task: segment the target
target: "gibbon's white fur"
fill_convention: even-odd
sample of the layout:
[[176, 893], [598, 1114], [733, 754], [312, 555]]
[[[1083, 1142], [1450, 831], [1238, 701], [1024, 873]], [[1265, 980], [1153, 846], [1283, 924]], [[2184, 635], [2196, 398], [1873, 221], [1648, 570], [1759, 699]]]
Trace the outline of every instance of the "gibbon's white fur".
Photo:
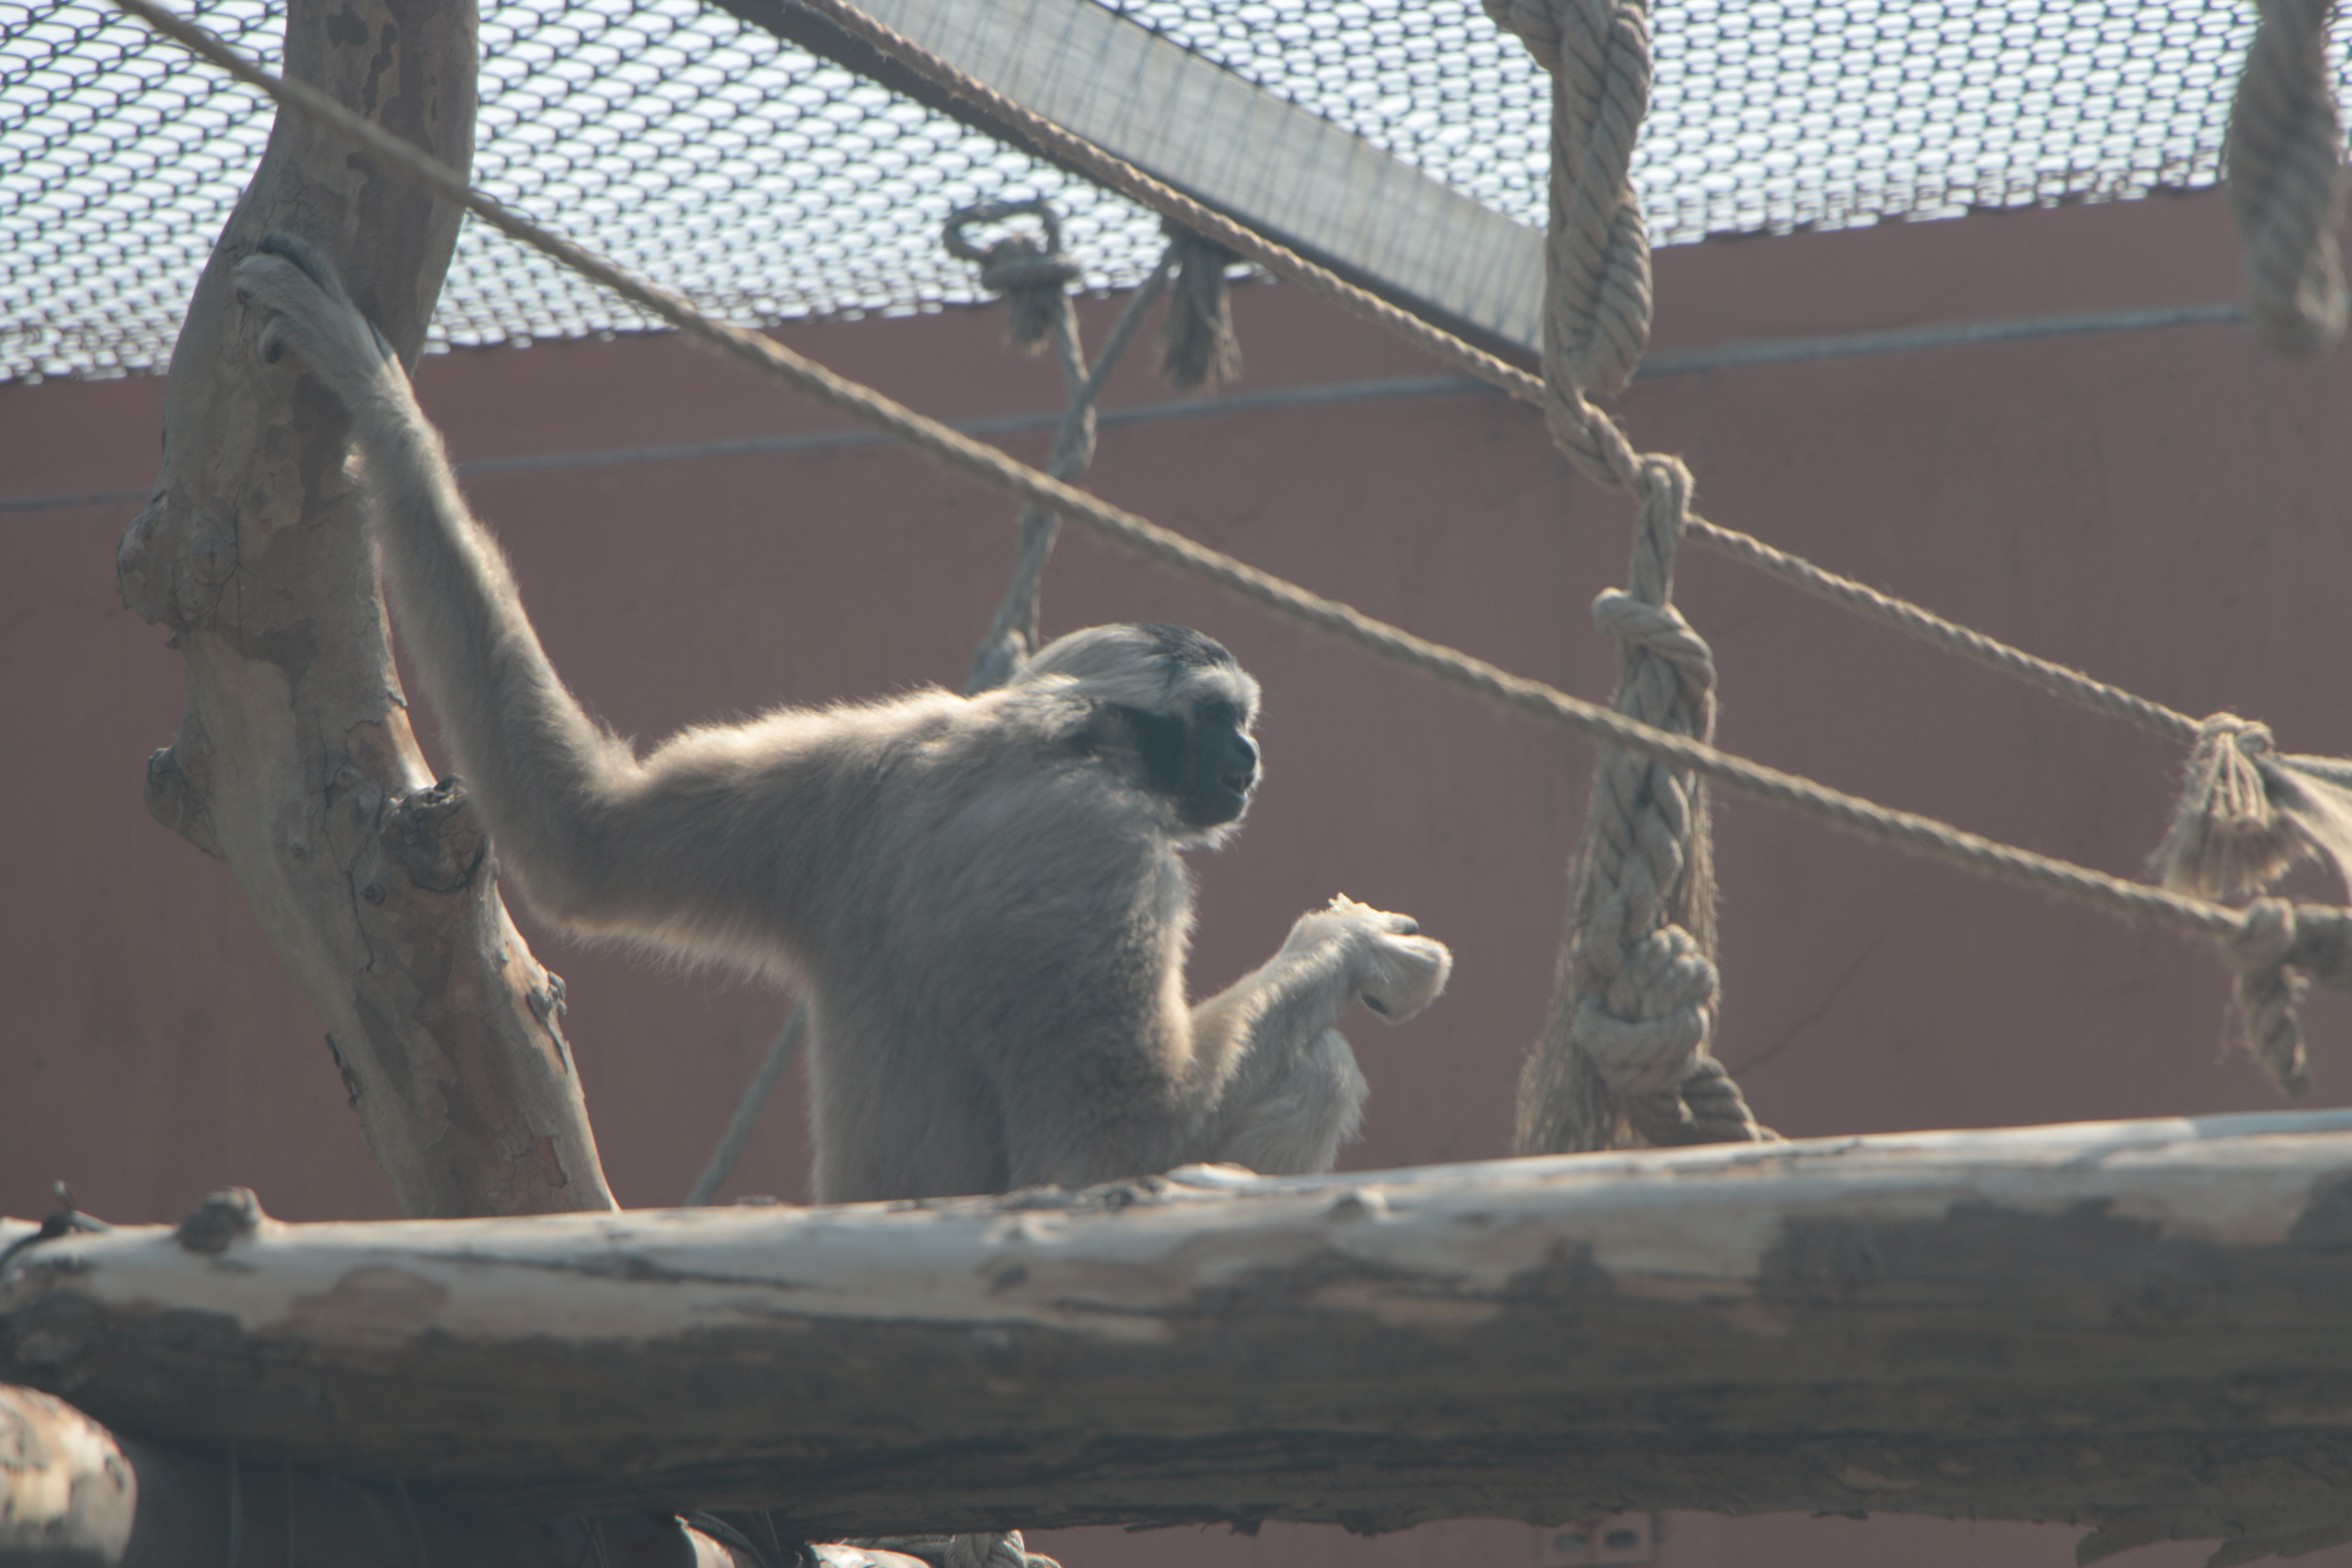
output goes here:
[[1035, 1184], [1082, 1184], [1217, 1160], [1276, 1173], [1327, 1170], [1359, 1123], [1367, 1088], [1333, 1020], [1358, 998], [1393, 1020], [1416, 1014], [1443, 990], [1451, 955], [1407, 919], [1340, 899], [1302, 917], [1271, 961], [1197, 1007], [1184, 992], [1193, 890], [1178, 850], [1227, 837], [1257, 779], [1256, 685], [1219, 644], [1181, 627], [1096, 626], [1049, 644], [1005, 687], [966, 699], [942, 690], [687, 730], [642, 758], [585, 715], [541, 650], [499, 547], [470, 513], [400, 365], [320, 256], [298, 240], [271, 235], [236, 269], [266, 361], [289, 353], [350, 413], [404, 637], [506, 865], [541, 913], [577, 931], [625, 933], [672, 950], [760, 968], [803, 990], [810, 1005], [815, 1198], [826, 1202], [991, 1192]]

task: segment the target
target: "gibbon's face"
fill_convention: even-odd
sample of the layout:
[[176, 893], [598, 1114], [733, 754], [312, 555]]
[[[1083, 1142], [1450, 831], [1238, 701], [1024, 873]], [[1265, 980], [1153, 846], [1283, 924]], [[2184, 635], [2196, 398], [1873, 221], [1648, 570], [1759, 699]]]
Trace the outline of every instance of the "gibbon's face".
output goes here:
[[1196, 672], [1178, 687], [1181, 697], [1161, 710], [1112, 702], [1112, 710], [1127, 718], [1143, 758], [1143, 783], [1176, 806], [1176, 817], [1187, 827], [1223, 827], [1249, 809], [1249, 793], [1258, 787], [1258, 742], [1249, 739], [1249, 721], [1254, 719], [1254, 691], [1215, 672]]
[[1259, 773], [1259, 750], [1247, 730], [1248, 717], [1231, 699], [1218, 698], [1202, 702], [1195, 711], [1192, 738], [1192, 775], [1179, 805], [1186, 824], [1199, 828], [1235, 822], [1244, 813]]
[[1222, 683], [1205, 683], [1209, 688], [1170, 713], [1121, 706], [1135, 731], [1148, 784], [1175, 804], [1180, 820], [1189, 828], [1206, 829], [1230, 824], [1243, 816], [1259, 774], [1259, 749], [1249, 732], [1251, 711], [1236, 696], [1221, 689]]
[[1153, 624], [1089, 627], [1057, 639], [1027, 660], [1023, 679], [1067, 679], [1075, 693], [1092, 698], [1126, 722], [1139, 747], [1145, 785], [1171, 803], [1185, 828], [1212, 830], [1241, 817], [1259, 775], [1259, 750], [1251, 736], [1258, 698], [1258, 687], [1221, 644], [1191, 628]]

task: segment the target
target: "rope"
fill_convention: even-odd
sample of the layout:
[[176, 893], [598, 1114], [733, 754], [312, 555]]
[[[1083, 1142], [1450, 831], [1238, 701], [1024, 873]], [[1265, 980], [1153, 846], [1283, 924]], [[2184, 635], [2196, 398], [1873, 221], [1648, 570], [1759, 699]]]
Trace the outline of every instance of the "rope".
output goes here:
[[754, 1072], [709, 1159], [684, 1202], [684, 1207], [708, 1206], [715, 1203], [717, 1193], [737, 1165], [769, 1096], [793, 1059], [806, 1027], [806, 1004], [796, 1002], [759, 1068]]
[[2278, 354], [2303, 355], [2331, 347], [2342, 337], [2347, 322], [2347, 288], [2336, 232], [2344, 205], [2343, 138], [2336, 101], [2327, 33], [2334, 0], [2259, 0], [2259, 20], [2233, 100], [2225, 150], [2225, 180], [2231, 210], [2245, 246], [2245, 294], [2249, 317], [2262, 343]]
[[[1049, 458], [1048, 472], [1055, 480], [1071, 480], [1089, 467], [1096, 446], [1096, 405], [1109, 376], [1153, 303], [1167, 288], [1180, 253], [1172, 241], [1150, 276], [1129, 299], [1091, 371], [1086, 366], [1075, 316], [1060, 282], [1050, 286], [1060, 305], [1053, 328], [1068, 400]], [[1038, 646], [1043, 574], [1060, 530], [1057, 514], [1032, 501], [1022, 509], [1013, 580], [992, 626], [975, 652], [964, 689], [967, 695], [1001, 686]], [[1042, 211], [1058, 249], [1057, 225], [1050, 207], [1042, 201], [966, 209], [948, 220], [948, 248], [957, 254], [962, 226], [982, 211], [998, 217], [1015, 211]], [[1011, 301], [1014, 314], [1042, 313], [1035, 302], [1016, 299]], [[982, 282], [994, 289], [988, 268], [983, 265]]]
[[1517, 33], [1552, 81], [1552, 165], [1548, 236], [1544, 356], [1547, 366], [1566, 365], [1572, 378], [1565, 383], [1605, 396], [1629, 384], [1647, 344], [1651, 310], [1650, 258], [1644, 223], [1630, 177], [1631, 156], [1647, 109], [1650, 72], [1647, 19], [1642, 5], [1612, 0], [1486, 0], [1486, 11], [1497, 25]]
[[[1515, 1147], [1521, 1154], [1585, 1151], [1612, 1147], [1626, 1124], [1654, 1144], [1755, 1141], [1765, 1137], [1728, 1075], [1708, 1052], [1720, 1006], [1707, 791], [1685, 772], [1640, 753], [1604, 748], [1597, 767], [1584, 836], [1571, 864], [1570, 909], [1547, 1025], [1521, 1075]], [[1564, 405], [1580, 404], [1583, 386], [1616, 389], [1630, 381], [1648, 336], [1649, 250], [1627, 172], [1646, 101], [1649, 70], [1646, 20], [1637, 6], [1614, 0], [1486, 0], [1490, 16], [1521, 38], [1555, 83], [1544, 366], [1549, 383]], [[1627, 590], [1601, 595], [1593, 615], [1621, 647], [1615, 711], [1665, 731], [1711, 742], [1717, 712], [1712, 650], [1671, 603], [1675, 555], [1688, 521], [1692, 477], [1677, 458], [1595, 449], [1590, 427], [1554, 420], [1565, 451], [1607, 462], [1639, 502]]]
[[[2054, 893], [2127, 919], [2148, 918], [2180, 931], [2219, 939], [2235, 938], [2248, 924], [2250, 915], [1988, 839], [1920, 815], [1893, 810], [1639, 722], [1391, 626], [1215, 552], [1032, 469], [1003, 454], [845, 378], [755, 332], [714, 321], [675, 295], [635, 279], [577, 246], [538, 228], [468, 186], [453, 169], [352, 111], [307, 83], [284, 80], [251, 63], [211, 34], [146, 0], [113, 0], [118, 6], [295, 111], [383, 161], [385, 165], [676, 326], [682, 333], [925, 452], [941, 464], [1045, 505], [1139, 553], [1370, 652], [1559, 727], [1650, 756], [1866, 837], [1985, 875]], [[804, 0], [829, 8], [834, 0]]]
[[1164, 218], [1162, 224], [1177, 269], [1171, 306], [1157, 343], [1158, 367], [1163, 378], [1181, 390], [1193, 390], [1238, 378], [1242, 360], [1230, 313], [1227, 270], [1238, 258], [1233, 251]]

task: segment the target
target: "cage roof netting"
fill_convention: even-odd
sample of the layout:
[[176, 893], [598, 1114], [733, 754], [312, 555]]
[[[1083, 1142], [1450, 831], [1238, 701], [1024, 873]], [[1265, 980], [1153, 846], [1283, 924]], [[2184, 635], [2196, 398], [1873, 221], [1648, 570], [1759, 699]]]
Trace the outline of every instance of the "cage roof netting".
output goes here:
[[[477, 184], [497, 198], [737, 322], [930, 310], [979, 297], [972, 268], [946, 256], [938, 237], [950, 210], [978, 199], [1046, 195], [1063, 211], [1067, 246], [1097, 289], [1138, 282], [1160, 248], [1156, 220], [1129, 205], [696, 0], [484, 0]], [[1654, 8], [1656, 85], [1634, 172], [1657, 242], [2143, 195], [2215, 183], [2230, 90], [2252, 20], [2237, 0], [1661, 0]], [[100, 0], [0, 0], [0, 380], [161, 370], [197, 274], [267, 140], [269, 105]], [[1536, 65], [1469, 0], [1114, 0], [1109, 8], [1518, 220], [1543, 222], [1549, 92]], [[534, 254], [469, 224], [442, 295], [435, 343], [476, 344], [637, 330], [648, 324], [632, 310]], [[182, 0], [181, 9], [274, 68], [283, 0]]]

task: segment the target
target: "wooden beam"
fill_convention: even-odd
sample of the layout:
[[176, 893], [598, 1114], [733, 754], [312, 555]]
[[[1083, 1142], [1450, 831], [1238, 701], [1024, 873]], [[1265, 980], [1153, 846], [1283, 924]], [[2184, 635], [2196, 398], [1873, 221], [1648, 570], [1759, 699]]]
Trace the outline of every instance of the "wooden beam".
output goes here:
[[1115, 1521], [1324, 1520], [1375, 1531], [1454, 1515], [1558, 1521], [1622, 1509], [1888, 1510], [2000, 1519], [2107, 1521], [2111, 1531], [2283, 1539], [2352, 1531], [2352, 1111], [1573, 1156], [1327, 1178], [1261, 1179], [1213, 1169], [1102, 1189], [895, 1205], [650, 1212], [522, 1220], [289, 1226], [63, 1236], [21, 1250], [0, 1278], [0, 1377], [58, 1392], [121, 1433], [203, 1440], [516, 1506], [764, 1507], [805, 1538]]

